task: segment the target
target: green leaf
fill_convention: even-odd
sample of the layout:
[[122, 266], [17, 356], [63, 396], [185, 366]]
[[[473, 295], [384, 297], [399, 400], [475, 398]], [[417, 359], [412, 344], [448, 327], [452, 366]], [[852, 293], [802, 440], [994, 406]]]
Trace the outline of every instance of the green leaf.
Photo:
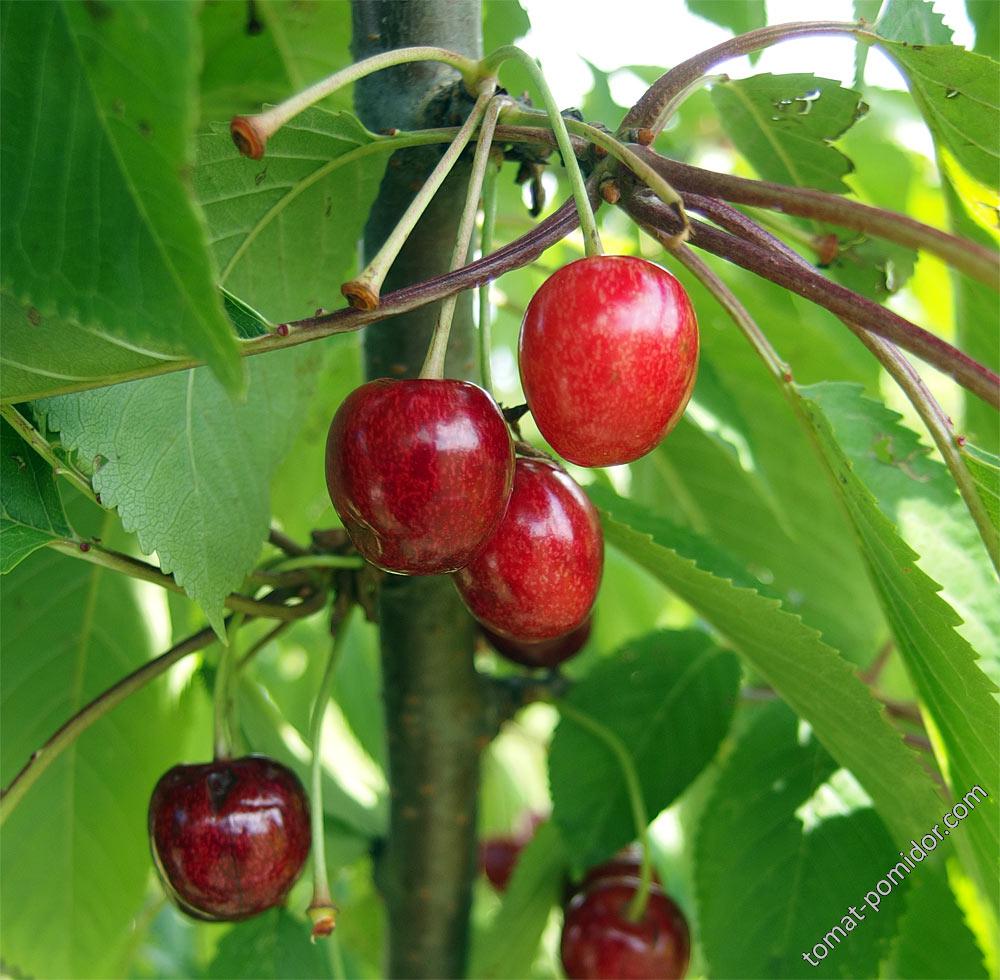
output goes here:
[[327, 978], [332, 976], [328, 951], [323, 943], [309, 942], [310, 926], [304, 921], [296, 918], [284, 908], [275, 908], [244, 922], [237, 923], [224, 935], [206, 972], [206, 977], [227, 980], [231, 978], [252, 977], [258, 980], [305, 980], [309, 978]]
[[905, 910], [900, 926], [890, 971], [881, 974], [907, 980], [951, 980], [956, 977], [977, 980], [989, 976], [982, 954], [964, 920], [949, 886], [945, 870], [940, 864], [930, 865], [926, 862], [921, 865], [919, 877], [914, 874], [910, 881]]
[[[230, 391], [241, 387], [244, 371], [217, 292], [203, 225], [190, 195], [186, 175], [193, 160], [191, 140], [195, 124], [195, 86], [200, 63], [195, 6], [165, 3], [74, 4], [5, 3], [2, 17], [3, 167], [0, 277], [6, 290], [42, 315], [80, 324], [139, 351], [166, 357], [188, 353], [205, 360]], [[15, 330], [29, 329], [15, 320]]]
[[931, 44], [946, 45], [952, 42], [953, 31], [944, 24], [943, 16], [934, 10], [933, 4], [927, 0], [888, 0], [874, 27], [874, 32], [884, 38], [916, 44]]
[[[350, 4], [316, 1], [289, 3], [272, 0], [257, 0], [252, 8], [242, 3], [208, 3], [199, 7], [204, 59], [201, 81], [201, 115], [203, 125], [212, 121], [226, 121], [234, 114], [258, 111], [262, 103], [278, 102], [351, 62], [350, 45]], [[336, 93], [324, 101], [347, 108], [351, 105], [350, 88]], [[254, 16], [254, 25], [249, 24], [251, 10]]]
[[962, 456], [971, 474], [994, 527], [1000, 529], [1000, 458], [969, 443], [965, 443], [962, 448]]
[[[877, 19], [883, 0], [853, 0], [853, 5], [854, 20], [859, 21], [863, 20], [867, 24], [872, 25]], [[857, 43], [855, 47], [855, 67], [854, 84], [859, 89], [864, 83], [864, 72], [869, 48], [867, 44]]]
[[[1000, 316], [995, 291], [992, 287], [951, 270], [954, 295], [956, 342], [965, 353], [995, 371], [1000, 370], [1000, 350], [996, 341], [1000, 325]], [[972, 217], [977, 208], [982, 216], [992, 220], [991, 212], [976, 199], [959, 195], [954, 178], [962, 175], [950, 173], [954, 168], [944, 160], [939, 160], [943, 170], [942, 183], [952, 228], [955, 233], [995, 251], [997, 244], [995, 237]], [[992, 453], [1000, 453], [1000, 417], [995, 409], [969, 393], [964, 393], [965, 433], [976, 443]]]
[[911, 45], [901, 42], [884, 40], [877, 43], [905, 74], [910, 91], [936, 141], [950, 150], [963, 168], [973, 177], [988, 186], [994, 186], [1000, 155], [1000, 115], [998, 103], [1000, 88], [1000, 64], [985, 56], [973, 53], [952, 45]]
[[308, 350], [300, 348], [252, 358], [246, 402], [236, 404], [204, 368], [41, 401], [36, 405], [66, 447], [89, 465], [98, 459], [92, 482], [104, 505], [117, 509], [127, 530], [136, 531], [143, 554], [157, 553], [160, 564], [204, 610], [217, 632], [222, 630], [224, 598], [239, 588], [257, 558], [270, 521], [269, 480], [292, 440], [300, 405], [308, 395], [315, 361]]
[[[161, 683], [137, 693], [91, 727], [40, 778], [9, 817], [0, 836], [2, 951], [5, 974], [56, 977], [106, 977], [123, 975], [125, 958], [133, 943], [132, 928], [144, 902], [151, 871], [145, 812], [153, 785], [171, 760], [171, 727], [184, 724]], [[0, 660], [4, 681], [0, 714], [2, 781], [5, 786], [38, 747], [82, 705], [146, 661], [153, 652], [149, 613], [163, 596], [139, 603], [136, 583], [117, 573], [44, 550], [30, 557], [5, 579], [2, 595], [3, 642]], [[96, 516], [97, 509], [78, 498], [71, 509], [75, 525], [115, 543], [113, 515]]]
[[811, 629], [782, 608], [782, 603], [732, 581], [728, 575], [716, 572], [714, 554], [702, 541], [601, 488], [592, 487], [587, 490], [602, 511], [602, 522], [608, 542], [619, 548], [675, 592], [712, 624], [796, 713], [809, 722], [821, 743], [842, 766], [851, 770], [870, 795], [895, 835], [906, 839], [939, 819], [939, 803], [932, 783], [886, 719], [882, 709], [848, 664]]
[[[696, 847], [696, 879], [702, 942], [711, 976], [777, 979], [807, 976], [875, 977], [903, 901], [901, 894], [889, 894], [875, 911], [864, 906], [865, 895], [900, 859], [885, 828], [871, 809], [849, 809], [839, 801], [835, 815], [820, 816], [815, 812], [825, 793], [816, 793], [836, 770], [836, 764], [812, 736], [797, 732], [798, 721], [785, 705], [777, 704], [762, 707], [724, 765], [703, 812]], [[803, 959], [829, 934], [831, 947], [818, 967]]]
[[851, 161], [832, 145], [866, 110], [859, 94], [843, 87], [837, 82], [810, 74], [775, 75], [768, 73], [741, 80], [718, 83], [711, 88], [713, 102], [727, 133], [739, 151], [764, 179], [840, 193], [850, 190], [841, 179], [853, 169]]
[[[1000, 772], [1000, 750], [995, 736], [1000, 727], [1000, 707], [994, 697], [996, 687], [979, 668], [973, 648], [955, 629], [962, 621], [938, 593], [941, 588], [922, 571], [914, 555], [884, 512], [863, 480], [872, 465], [864, 465], [858, 446], [883, 419], [873, 418], [855, 392], [834, 383], [798, 389], [820, 448], [837, 483], [861, 544], [871, 577], [896, 638], [896, 643], [928, 717], [932, 720], [943, 757], [942, 766], [953, 795], [960, 797], [980, 781], [991, 782]], [[984, 895], [995, 908], [1000, 904], [1000, 827], [995, 796], [991, 796], [976, 819], [965, 824], [958, 844], [968, 844], [975, 860], [967, 870], [976, 877]], [[853, 405], [851, 413], [842, 409], [845, 401]]]
[[486, 928], [473, 936], [470, 975], [485, 980], [519, 980], [532, 975], [531, 968], [537, 956], [539, 944], [553, 908], [560, 903], [568, 865], [567, 846], [554, 824], [547, 823], [539, 827], [532, 840], [521, 853], [499, 910]]
[[[650, 820], [671, 804], [710, 762], [727, 731], [739, 688], [739, 664], [734, 656], [715, 645], [706, 634], [693, 632], [657, 632], [627, 645], [614, 657], [600, 664], [573, 687], [563, 702], [607, 729], [620, 739], [632, 757]], [[638, 836], [621, 765], [606, 743], [568, 714], [563, 714], [552, 740], [549, 758], [549, 774], [553, 805], [553, 822], [558, 826], [577, 867], [584, 868], [598, 863]]]
[[975, 29], [975, 51], [993, 58], [1000, 56], [1000, 7], [991, 0], [966, 0], [965, 4], [967, 15], [974, 25]]
[[65, 515], [50, 465], [29, 446], [6, 420], [0, 421], [0, 574], [6, 574], [30, 554], [51, 540], [72, 535]]
[[340, 306], [339, 285], [355, 267], [358, 241], [388, 158], [383, 139], [368, 132], [351, 113], [313, 108], [301, 114], [272, 137], [262, 162], [237, 156], [227, 133], [218, 132], [200, 136], [195, 190], [208, 220], [211, 245], [225, 288], [275, 323], [314, 314], [316, 308]]
[[843, 451], [851, 461], [856, 474], [876, 499], [881, 511], [899, 528], [899, 533], [917, 552], [921, 569], [944, 586], [943, 598], [959, 612], [963, 621], [960, 631], [984, 658], [1000, 670], [1000, 608], [996, 601], [996, 574], [975, 527], [946, 467], [932, 457], [915, 433], [900, 424], [900, 416], [874, 400], [864, 397], [857, 385], [823, 384], [808, 389], [826, 416]]
[[766, 12], [764, 0], [687, 0], [687, 6], [691, 13], [710, 21], [730, 31], [736, 36], [766, 25]]

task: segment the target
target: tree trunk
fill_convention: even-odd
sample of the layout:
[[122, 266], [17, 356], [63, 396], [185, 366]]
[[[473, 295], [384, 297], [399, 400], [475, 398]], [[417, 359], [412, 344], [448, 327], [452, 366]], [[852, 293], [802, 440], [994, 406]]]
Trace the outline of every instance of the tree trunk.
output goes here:
[[[469, 911], [475, 863], [476, 814], [483, 721], [483, 697], [472, 659], [474, 627], [448, 577], [385, 577], [379, 607], [391, 794], [389, 841], [380, 861], [379, 878], [386, 902], [389, 936], [387, 975], [396, 978], [463, 977], [467, 959]], [[353, 53], [357, 59], [385, 50], [412, 45], [437, 45], [481, 57], [480, 0], [353, 0]], [[384, 71], [357, 83], [356, 106], [361, 119], [373, 130], [447, 125], [446, 118], [466, 113], [472, 104], [456, 84], [457, 74], [443, 65], [423, 63]], [[468, 165], [460, 163], [408, 240], [386, 281], [384, 292], [447, 271], [464, 197]], [[439, 311], [435, 304], [369, 327], [364, 341], [368, 377], [413, 377], [418, 373]], [[390, 231], [442, 151], [428, 148], [400, 152], [392, 158], [365, 230], [365, 254], [372, 256]], [[471, 377], [475, 367], [471, 295], [460, 298], [449, 350], [448, 376]]]

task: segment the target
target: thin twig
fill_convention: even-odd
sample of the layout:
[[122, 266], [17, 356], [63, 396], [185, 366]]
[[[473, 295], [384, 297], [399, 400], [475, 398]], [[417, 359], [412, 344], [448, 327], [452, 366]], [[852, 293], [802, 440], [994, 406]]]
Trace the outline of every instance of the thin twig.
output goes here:
[[282, 551], [288, 556], [293, 558], [303, 556], [309, 554], [308, 549], [300, 545], [276, 527], [272, 526], [269, 531], [268, 541], [272, 545]]

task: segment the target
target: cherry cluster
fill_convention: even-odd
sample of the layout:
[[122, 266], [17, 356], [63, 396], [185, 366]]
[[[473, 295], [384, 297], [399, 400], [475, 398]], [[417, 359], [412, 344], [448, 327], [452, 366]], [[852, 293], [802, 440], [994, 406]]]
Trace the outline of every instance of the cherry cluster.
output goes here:
[[[563, 928], [560, 947], [563, 968], [569, 980], [600, 980], [605, 977], [620, 980], [679, 980], [685, 975], [690, 957], [690, 934], [685, 916], [654, 875], [645, 905], [640, 914], [633, 916], [630, 908], [641, 883], [642, 851], [636, 847], [629, 847], [605, 862], [590, 869], [578, 884], [566, 886]], [[534, 825], [522, 833], [488, 839], [480, 844], [480, 867], [497, 891], [505, 891], [522, 849], [531, 841]]]
[[[452, 573], [461, 598], [501, 652], [526, 666], [553, 666], [583, 646], [602, 573], [603, 541], [598, 515], [583, 490], [559, 464], [534, 453], [518, 454], [501, 410], [489, 394], [474, 384], [450, 379], [424, 378], [413, 380], [376, 379], [353, 391], [332, 419], [326, 450], [326, 475], [332, 502], [361, 555], [384, 571], [408, 575]], [[697, 365], [698, 335], [694, 313], [684, 289], [666, 270], [641, 258], [598, 255], [572, 262], [552, 275], [534, 295], [525, 313], [519, 344], [520, 373], [527, 404], [543, 437], [561, 457], [580, 466], [597, 467], [631, 462], [652, 450], [677, 421], [691, 394]]]

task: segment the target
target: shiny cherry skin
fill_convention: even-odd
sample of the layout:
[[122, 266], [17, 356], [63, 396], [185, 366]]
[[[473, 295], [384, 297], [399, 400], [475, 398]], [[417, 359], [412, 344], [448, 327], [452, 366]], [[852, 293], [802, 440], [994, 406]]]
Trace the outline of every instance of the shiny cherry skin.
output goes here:
[[447, 379], [392, 380], [379, 378], [358, 388], [344, 400], [331, 422], [326, 449], [326, 477], [331, 500], [359, 552], [372, 563], [384, 570], [404, 574], [432, 574], [452, 572], [471, 561], [495, 532], [506, 510], [512, 484], [514, 457], [510, 434], [498, 406], [482, 388], [462, 381]]
[[590, 635], [592, 627], [592, 616], [588, 616], [580, 626], [565, 635], [541, 642], [523, 642], [496, 634], [483, 625], [479, 628], [491, 646], [504, 658], [522, 666], [532, 669], [552, 669], [576, 655], [585, 645]]
[[695, 381], [699, 347], [698, 328], [692, 305], [682, 285], [668, 271], [644, 259], [626, 256], [593, 256], [570, 263], [549, 277], [533, 296], [523, 317], [519, 345], [520, 374], [525, 397], [540, 432], [560, 456], [579, 465], [594, 467], [632, 462], [651, 451], [678, 421], [690, 397]]
[[213, 921], [235, 921], [251, 917], [283, 902], [309, 855], [311, 836], [308, 798], [298, 778], [288, 768], [266, 757], [253, 756], [198, 765], [180, 765], [169, 770], [159, 779], [149, 803], [148, 826], [154, 860], [167, 893], [183, 911], [197, 918]]
[[690, 937], [685, 917], [673, 901], [657, 886], [651, 889], [646, 910], [641, 922], [633, 923], [628, 919], [627, 910], [638, 884], [633, 881], [604, 879], [575, 895], [566, 908], [561, 943], [561, 954], [564, 971], [570, 980], [678, 980], [685, 975], [690, 955]]
[[515, 470], [514, 487], [504, 520], [481, 554], [454, 576], [459, 592], [472, 614], [491, 631], [526, 644], [552, 640], [578, 629], [588, 617], [595, 601], [603, 567], [603, 537], [596, 510], [581, 488], [564, 470], [548, 460], [518, 458]]

